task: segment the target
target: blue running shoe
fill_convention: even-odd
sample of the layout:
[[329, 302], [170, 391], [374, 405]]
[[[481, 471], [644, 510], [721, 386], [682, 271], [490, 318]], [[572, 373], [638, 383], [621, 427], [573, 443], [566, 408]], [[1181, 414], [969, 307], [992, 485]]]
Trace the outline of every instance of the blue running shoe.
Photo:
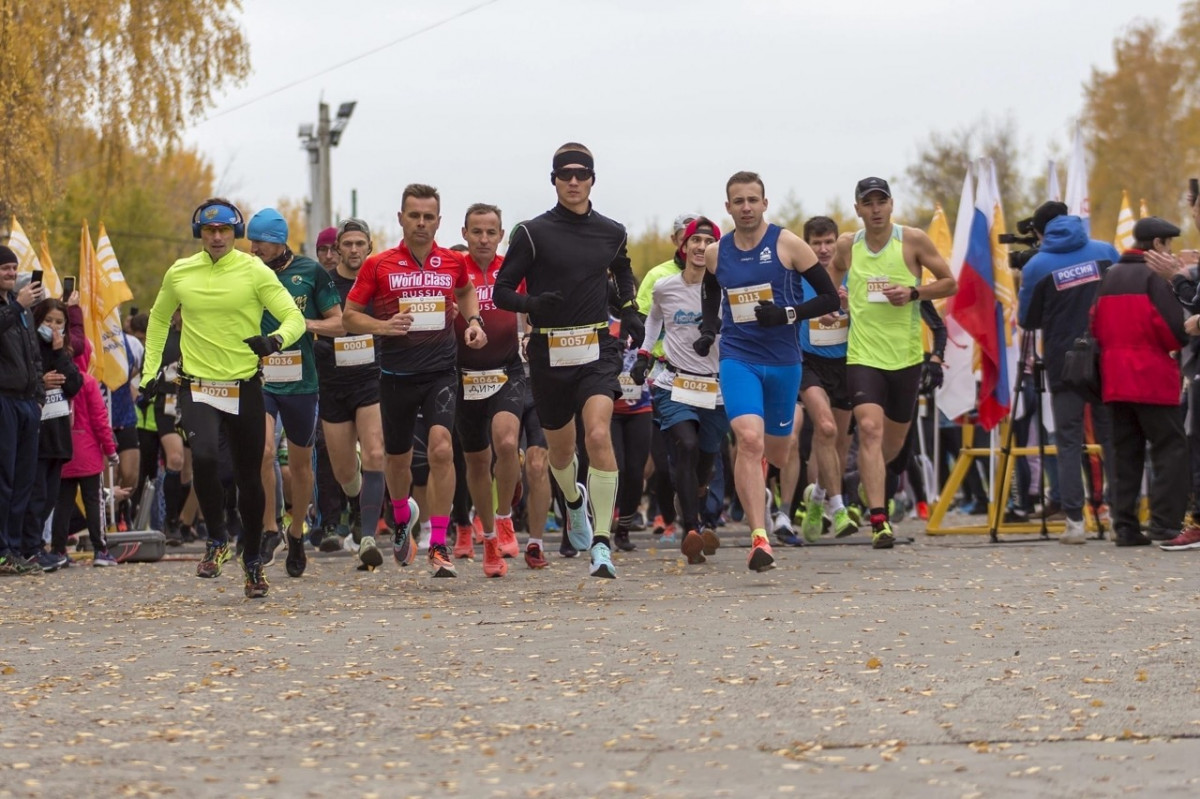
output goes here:
[[572, 508], [568, 503], [567, 510], [568, 518], [567, 522], [569, 538], [572, 545], [577, 551], [586, 551], [591, 548], [593, 531], [587, 510], [588, 506], [588, 495], [584, 485], [577, 483], [577, 488], [580, 494], [580, 503], [578, 508]]
[[611, 552], [609, 546], [602, 541], [597, 541], [590, 549], [591, 557], [590, 574], [594, 577], [612, 579], [616, 578], [616, 571], [611, 559]]

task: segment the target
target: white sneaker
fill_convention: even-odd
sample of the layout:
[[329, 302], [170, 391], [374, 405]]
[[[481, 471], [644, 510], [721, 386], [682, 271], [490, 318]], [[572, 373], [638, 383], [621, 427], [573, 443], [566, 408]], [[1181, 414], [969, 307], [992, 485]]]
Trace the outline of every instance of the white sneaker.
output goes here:
[[1083, 520], [1073, 521], [1068, 518], [1064, 532], [1060, 535], [1059, 544], [1086, 544], [1087, 535]]

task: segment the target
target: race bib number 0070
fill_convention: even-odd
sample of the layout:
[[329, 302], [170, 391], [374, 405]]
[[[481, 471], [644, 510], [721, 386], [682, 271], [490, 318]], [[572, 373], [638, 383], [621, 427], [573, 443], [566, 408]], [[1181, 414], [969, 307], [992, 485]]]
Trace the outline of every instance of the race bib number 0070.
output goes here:
[[743, 323], [756, 321], [755, 309], [761, 300], [773, 301], [773, 291], [769, 282], [735, 289], [730, 289], [727, 293], [732, 318], [735, 323]]
[[225, 413], [238, 415], [240, 402], [240, 384], [236, 381], [206, 381], [202, 383], [197, 381], [191, 383], [190, 389], [193, 402], [205, 404]]

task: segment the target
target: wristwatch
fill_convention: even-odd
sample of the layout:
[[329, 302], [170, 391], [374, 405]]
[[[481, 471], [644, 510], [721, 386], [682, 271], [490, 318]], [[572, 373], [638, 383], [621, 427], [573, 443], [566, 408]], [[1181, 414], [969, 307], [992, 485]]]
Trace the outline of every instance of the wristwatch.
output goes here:
[[919, 293], [918, 288], [914, 286], [910, 290], [910, 302], [915, 302], [919, 300]]
[[467, 318], [467, 323], [469, 327], [471, 321], [475, 320], [478, 321], [480, 329], [483, 329], [485, 326], [483, 318], [481, 315], [474, 315]]

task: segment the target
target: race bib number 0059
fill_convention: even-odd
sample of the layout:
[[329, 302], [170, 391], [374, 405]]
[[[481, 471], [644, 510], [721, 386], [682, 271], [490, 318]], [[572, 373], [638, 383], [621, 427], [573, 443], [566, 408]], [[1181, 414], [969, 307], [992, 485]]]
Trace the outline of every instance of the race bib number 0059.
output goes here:
[[407, 298], [400, 301], [400, 311], [412, 315], [413, 319], [409, 332], [426, 332], [439, 331], [445, 329], [446, 315], [446, 297], [440, 294], [421, 297]]

